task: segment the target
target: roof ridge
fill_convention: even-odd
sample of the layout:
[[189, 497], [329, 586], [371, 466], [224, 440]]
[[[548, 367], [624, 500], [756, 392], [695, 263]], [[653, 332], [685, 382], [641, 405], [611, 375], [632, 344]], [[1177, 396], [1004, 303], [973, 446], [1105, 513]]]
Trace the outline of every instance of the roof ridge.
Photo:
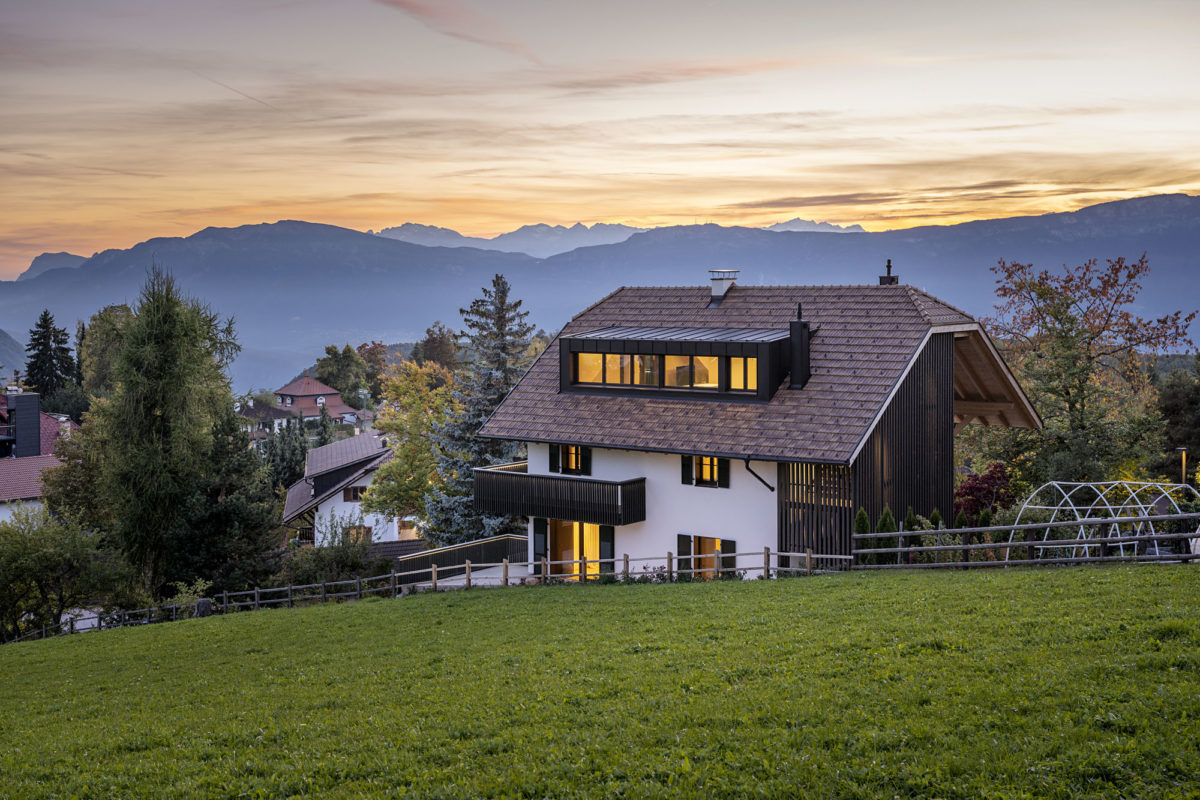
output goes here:
[[937, 324], [927, 312], [919, 303], [915, 302], [914, 293], [919, 294], [928, 300], [954, 312], [958, 313], [974, 322], [978, 322], [974, 316], [951, 304], [932, 295], [923, 289], [910, 284], [906, 284], [902, 287], [907, 290], [910, 298], [914, 300], [913, 304], [917, 311], [926, 322], [932, 326]]

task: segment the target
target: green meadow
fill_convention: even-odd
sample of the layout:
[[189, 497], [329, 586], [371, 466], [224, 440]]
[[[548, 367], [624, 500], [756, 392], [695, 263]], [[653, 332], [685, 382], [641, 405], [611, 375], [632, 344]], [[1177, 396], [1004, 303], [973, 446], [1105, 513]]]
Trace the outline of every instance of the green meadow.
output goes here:
[[1194, 566], [1133, 565], [1114, 567], [961, 572], [855, 573], [774, 581], [486, 589], [231, 615], [0, 646], [0, 796], [16, 798], [701, 797], [1200, 798], [1200, 570]]

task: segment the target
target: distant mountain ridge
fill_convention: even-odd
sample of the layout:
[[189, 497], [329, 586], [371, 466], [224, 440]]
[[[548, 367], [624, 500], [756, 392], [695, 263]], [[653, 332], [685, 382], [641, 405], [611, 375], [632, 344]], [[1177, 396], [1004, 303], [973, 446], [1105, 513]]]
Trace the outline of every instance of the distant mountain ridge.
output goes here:
[[70, 269], [77, 268], [85, 262], [88, 258], [65, 252], [51, 253], [47, 252], [35, 257], [28, 268], [17, 277], [18, 281], [27, 280], [37, 277], [46, 272], [57, 269]]
[[11, 377], [14, 371], [23, 373], [26, 361], [25, 347], [6, 331], [0, 330], [0, 377]]
[[618, 243], [645, 229], [618, 224], [596, 223], [590, 226], [578, 222], [571, 226], [540, 224], [528, 225], [490, 239], [464, 236], [453, 229], [409, 223], [381, 230], [376, 235], [425, 246], [474, 247], [479, 249], [518, 253], [544, 258], [581, 247]]
[[[658, 229], [633, 227], [621, 224], [597, 223], [590, 226], [580, 223], [569, 226], [542, 223], [522, 226], [516, 230], [490, 238], [464, 236], [453, 229], [405, 222], [401, 225], [380, 230], [376, 235], [425, 246], [458, 247], [473, 247], [486, 250], [522, 253], [539, 258], [546, 258], [579, 248], [615, 244], [625, 241], [632, 235]], [[819, 222], [797, 218], [768, 226], [766, 230], [841, 233], [862, 233], [866, 231], [859, 225], [841, 226], [826, 222]]]
[[243, 352], [232, 368], [235, 388], [275, 387], [320, 355], [325, 345], [368, 341], [411, 342], [437, 319], [456, 329], [461, 323], [458, 312], [499, 272], [506, 275], [536, 325], [555, 331], [575, 313], [621, 285], [706, 285], [709, 268], [740, 268], [740, 284], [873, 284], [890, 257], [903, 283], [916, 285], [979, 317], [992, 312], [994, 276], [988, 269], [1001, 259], [1029, 262], [1051, 269], [1093, 258], [1148, 255], [1152, 268], [1136, 312], [1148, 317], [1200, 306], [1200, 196], [1164, 195], [1108, 203], [1070, 212], [872, 233], [831, 233], [706, 225], [674, 226], [636, 232], [618, 243], [580, 247], [545, 258], [468, 246], [427, 246], [324, 224], [293, 221], [205, 229], [189, 236], [151, 239], [128, 249], [100, 252], [75, 269], [54, 269], [33, 280], [0, 282], [0, 318], [9, 330], [29, 330], [42, 308], [50, 308], [58, 325], [69, 329], [108, 303], [134, 302], [151, 262], [169, 268], [185, 291], [204, 300], [222, 315], [235, 315]]

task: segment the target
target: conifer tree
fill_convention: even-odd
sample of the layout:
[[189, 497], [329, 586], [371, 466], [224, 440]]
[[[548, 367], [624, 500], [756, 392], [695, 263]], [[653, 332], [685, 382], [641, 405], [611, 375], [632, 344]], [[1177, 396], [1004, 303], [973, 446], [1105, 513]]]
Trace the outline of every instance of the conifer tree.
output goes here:
[[320, 447], [334, 442], [335, 427], [334, 423], [328, 412], [326, 406], [322, 405], [319, 414], [315, 446]]
[[521, 310], [522, 301], [510, 298], [510, 285], [502, 275], [496, 274], [492, 283], [468, 308], [460, 309], [466, 329], [462, 336], [472, 357], [452, 395], [458, 409], [434, 428], [432, 437], [436, 450], [439, 485], [432, 487], [426, 497], [426, 536], [440, 543], [453, 543], [518, 531], [519, 527], [512, 517], [481, 514], [473, 510], [473, 468], [513, 461], [519, 451], [521, 443], [480, 438], [476, 433], [516, 383], [527, 364], [526, 353], [533, 328], [526, 321], [529, 312]]
[[25, 349], [28, 354], [25, 369], [25, 383], [44, 397], [51, 395], [73, 381], [75, 365], [69, 346], [69, 339], [66, 329], [55, 327], [53, 315], [45, 308], [29, 334], [29, 342]]
[[267, 468], [273, 485], [286, 488], [303, 478], [308, 444], [307, 438], [294, 419], [288, 419], [283, 428], [269, 434], [264, 441], [261, 453], [263, 463]]

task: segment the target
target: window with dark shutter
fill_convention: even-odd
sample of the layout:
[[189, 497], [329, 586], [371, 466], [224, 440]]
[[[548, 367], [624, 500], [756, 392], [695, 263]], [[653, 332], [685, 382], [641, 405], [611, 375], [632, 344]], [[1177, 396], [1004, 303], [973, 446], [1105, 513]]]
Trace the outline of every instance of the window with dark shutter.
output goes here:
[[693, 460], [691, 455], [681, 455], [681, 473], [682, 483], [690, 485], [694, 483], [693, 466]]
[[687, 580], [691, 578], [690, 571], [692, 567], [690, 556], [692, 548], [692, 537], [688, 534], [677, 534], [678, 575], [680, 579]]
[[601, 573], [610, 573], [614, 572], [615, 547], [615, 530], [614, 526], [608, 525], [599, 525], [599, 569]]
[[540, 561], [547, 556], [548, 522], [546, 518], [533, 518], [533, 559], [535, 563], [534, 570], [536, 571], [540, 570]]
[[721, 570], [731, 572], [736, 570], [736, 558], [737, 546], [736, 541], [729, 539], [721, 539]]

